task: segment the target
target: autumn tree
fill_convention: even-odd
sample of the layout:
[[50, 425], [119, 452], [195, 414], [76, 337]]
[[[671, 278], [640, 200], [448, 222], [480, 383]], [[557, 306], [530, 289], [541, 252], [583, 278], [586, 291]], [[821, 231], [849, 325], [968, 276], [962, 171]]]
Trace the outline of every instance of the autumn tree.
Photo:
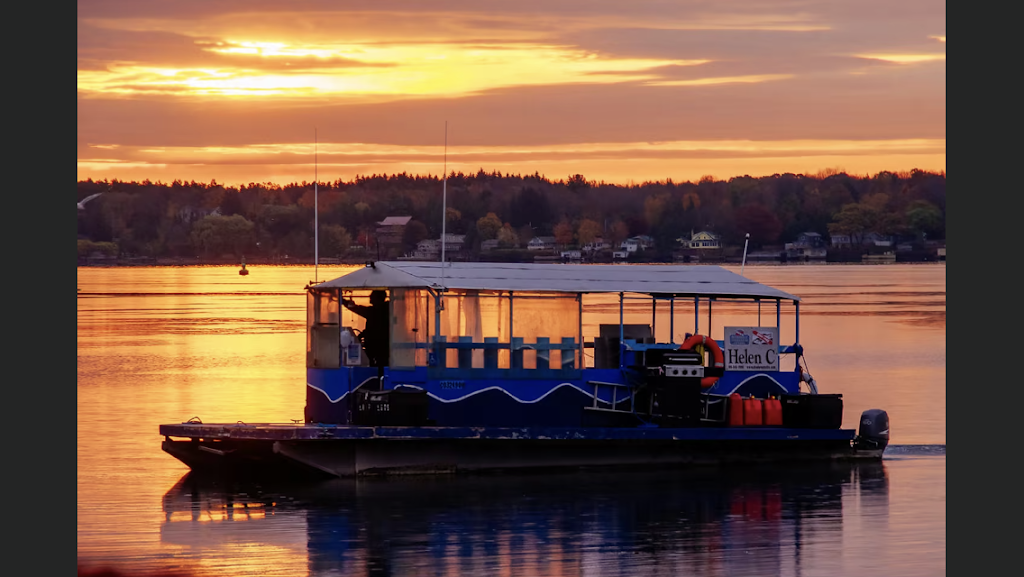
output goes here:
[[572, 244], [574, 236], [572, 224], [564, 217], [554, 228], [553, 232], [557, 243], [563, 246], [563, 247]]
[[629, 236], [629, 229], [625, 222], [621, 220], [615, 220], [609, 228], [607, 240], [612, 244], [613, 248], [618, 248]]
[[596, 222], [589, 219], [582, 219], [578, 226], [576, 236], [580, 245], [585, 245], [590, 243], [601, 234], [601, 226]]
[[659, 224], [669, 202], [669, 196], [665, 193], [660, 193], [646, 198], [644, 202], [644, 215], [649, 227], [654, 227]]
[[348, 230], [340, 225], [330, 224], [321, 226], [319, 233], [319, 240], [322, 254], [334, 257], [341, 257], [348, 251], [352, 243], [352, 237]]
[[497, 234], [498, 245], [504, 248], [516, 248], [519, 244], [519, 238], [516, 232], [509, 223], [505, 223]]
[[497, 238], [498, 233], [503, 226], [501, 219], [493, 212], [488, 212], [486, 216], [479, 218], [476, 223], [477, 228], [481, 240], [489, 240]]

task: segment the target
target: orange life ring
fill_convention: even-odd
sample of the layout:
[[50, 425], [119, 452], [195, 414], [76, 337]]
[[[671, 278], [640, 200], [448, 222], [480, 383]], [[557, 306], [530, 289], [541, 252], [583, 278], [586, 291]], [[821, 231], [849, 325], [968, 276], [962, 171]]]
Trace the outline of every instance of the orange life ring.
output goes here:
[[[692, 335], [681, 344], [680, 350], [692, 350], [698, 346], [705, 346], [710, 350], [712, 359], [713, 366], [717, 368], [724, 368], [724, 355], [721, 349], [715, 340], [702, 335]], [[718, 376], [706, 376], [701, 381], [702, 388], [708, 388], [715, 384], [719, 378]]]

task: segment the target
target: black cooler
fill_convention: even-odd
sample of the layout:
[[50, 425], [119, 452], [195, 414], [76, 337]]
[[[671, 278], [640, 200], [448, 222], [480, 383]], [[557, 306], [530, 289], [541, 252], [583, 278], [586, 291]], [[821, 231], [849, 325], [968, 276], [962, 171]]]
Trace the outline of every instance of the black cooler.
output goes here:
[[843, 410], [842, 394], [798, 394], [798, 395], [781, 395], [783, 426], [794, 428], [823, 429], [841, 429]]

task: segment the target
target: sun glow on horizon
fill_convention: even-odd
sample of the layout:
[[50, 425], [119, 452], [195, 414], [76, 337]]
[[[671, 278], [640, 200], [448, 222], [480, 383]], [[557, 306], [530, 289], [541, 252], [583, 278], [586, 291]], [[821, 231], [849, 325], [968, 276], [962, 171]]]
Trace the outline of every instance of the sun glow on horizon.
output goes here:
[[[537, 170], [549, 175], [578, 173], [609, 182], [653, 180], [666, 177], [695, 179], [712, 171], [728, 177], [759, 172], [810, 172], [839, 163], [862, 172], [907, 168], [945, 170], [945, 139], [900, 139], [896, 140], [810, 140], [766, 141], [734, 140], [552, 144], [529, 146], [448, 146], [447, 165], [453, 171], [472, 172], [498, 170], [504, 173], [531, 174]], [[146, 178], [197, 180], [213, 178], [224, 184], [237, 185], [255, 181], [309, 181], [314, 170], [312, 145], [302, 143], [243, 146], [165, 147], [160, 151], [142, 147], [122, 149], [123, 158], [81, 158], [78, 164], [79, 178], [129, 178], [135, 174], [146, 174]], [[360, 174], [405, 173], [427, 175], [440, 174], [444, 146], [404, 146], [383, 144], [322, 142], [318, 143], [319, 171], [324, 180], [353, 177]], [[899, 159], [899, 166], [886, 166], [885, 159]], [[104, 145], [90, 145], [102, 151]], [[772, 170], [770, 166], [787, 167]]]

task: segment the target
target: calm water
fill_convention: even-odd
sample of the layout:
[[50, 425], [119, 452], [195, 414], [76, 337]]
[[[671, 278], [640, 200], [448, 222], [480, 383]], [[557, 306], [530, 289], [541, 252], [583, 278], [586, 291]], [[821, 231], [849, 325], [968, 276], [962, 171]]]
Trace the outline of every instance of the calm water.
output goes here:
[[[881, 465], [722, 469], [659, 473], [598, 473], [343, 481], [296, 486], [226, 485], [190, 477], [186, 467], [160, 450], [159, 425], [199, 417], [205, 422], [284, 422], [302, 418], [304, 399], [304, 291], [314, 272], [311, 267], [250, 267], [250, 276], [238, 276], [236, 267], [78, 269], [78, 558], [83, 567], [105, 566], [138, 573], [174, 568], [190, 575], [785, 575], [790, 576], [945, 575], [946, 265], [746, 266], [746, 276], [801, 296], [800, 337], [820, 392], [841, 392], [845, 402], [844, 427], [855, 428], [862, 409], [885, 408], [892, 422], [892, 445]], [[753, 324], [757, 311], [723, 306], [714, 310], [712, 335], [720, 338], [724, 323]], [[792, 307], [782, 307], [782, 343], [794, 340]], [[338, 277], [350, 267], [319, 267], [319, 279]], [[763, 324], [774, 324], [775, 306], [761, 312]], [[651, 310], [639, 305], [628, 313], [639, 320]]]

